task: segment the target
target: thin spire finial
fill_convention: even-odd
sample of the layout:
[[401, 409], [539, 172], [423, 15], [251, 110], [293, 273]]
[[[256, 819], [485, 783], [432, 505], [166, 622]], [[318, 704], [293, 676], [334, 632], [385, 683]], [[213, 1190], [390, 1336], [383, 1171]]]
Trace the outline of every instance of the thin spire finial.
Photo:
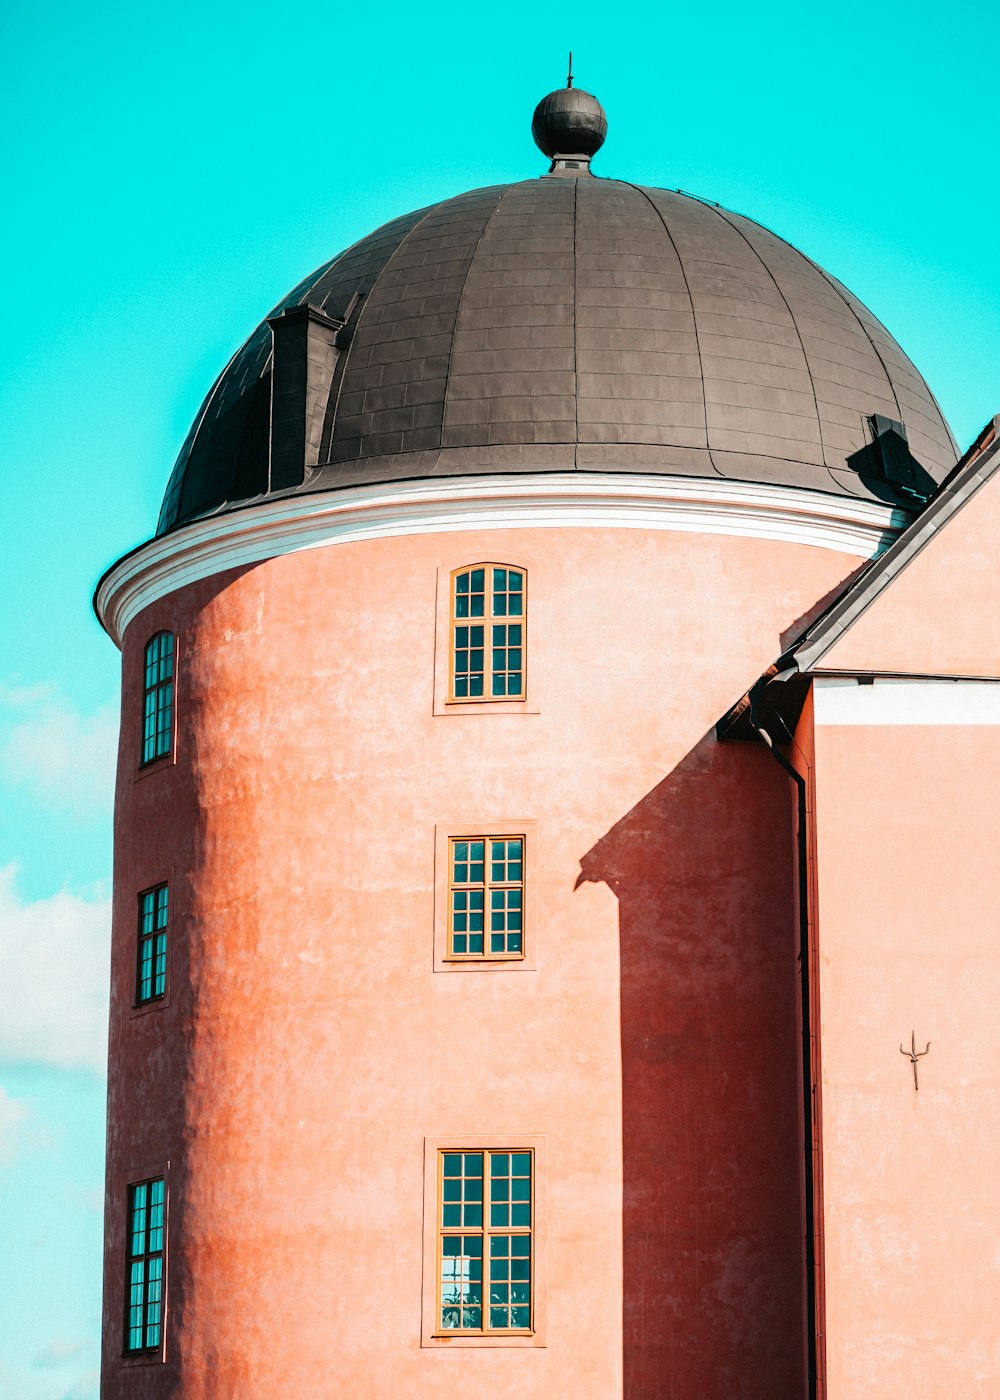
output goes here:
[[572, 88], [573, 84], [572, 61], [572, 51], [569, 51], [569, 68], [567, 82], [567, 88]]

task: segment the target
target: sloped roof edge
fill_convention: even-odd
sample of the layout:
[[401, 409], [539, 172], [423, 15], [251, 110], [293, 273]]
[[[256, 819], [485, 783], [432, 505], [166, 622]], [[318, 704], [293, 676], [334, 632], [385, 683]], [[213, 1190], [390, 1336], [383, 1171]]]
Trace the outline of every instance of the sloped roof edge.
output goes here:
[[808, 689], [807, 675], [822, 671], [822, 658], [923, 549], [1000, 468], [1000, 412], [994, 416], [955, 465], [921, 513], [906, 527], [886, 552], [870, 563], [819, 617], [815, 619], [720, 720], [715, 728], [718, 739], [748, 739], [757, 738], [755, 715], [767, 692], [767, 718], [778, 721], [785, 733], [777, 739], [790, 738]]
[[942, 483], [922, 512], [901, 533], [886, 552], [871, 563], [783, 654], [778, 663], [778, 672], [794, 667], [801, 672], [814, 671], [825, 655], [893, 580], [910, 564], [931, 540], [1000, 468], [1000, 413], [993, 417]]

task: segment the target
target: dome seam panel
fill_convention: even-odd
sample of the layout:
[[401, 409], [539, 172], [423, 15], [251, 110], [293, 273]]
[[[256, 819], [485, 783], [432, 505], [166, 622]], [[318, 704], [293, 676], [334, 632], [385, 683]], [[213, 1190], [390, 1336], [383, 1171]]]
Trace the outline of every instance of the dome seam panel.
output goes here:
[[662, 211], [644, 188], [629, 182], [622, 182], [637, 192], [650, 206], [657, 217], [675, 254], [684, 284], [691, 310], [692, 324], [698, 356], [699, 370], [702, 392], [706, 451], [712, 467], [720, 477], [724, 476], [715, 461], [711, 445], [708, 426], [708, 414], [704, 364], [694, 302], [686, 269], [675, 240], [670, 230]]
[[475, 262], [481, 247], [504, 200], [517, 185], [524, 182], [513, 182], [502, 187], [494, 205], [478, 236], [470, 257], [456, 309], [448, 356], [448, 367], [445, 377], [445, 387], [442, 403], [439, 450], [443, 449], [445, 438], [445, 427], [448, 421], [448, 410], [452, 386], [452, 366], [454, 359], [454, 346], [461, 322], [462, 311]]
[[[218, 377], [202, 407], [197, 420], [197, 426], [189, 435], [190, 447], [178, 485], [175, 515], [170, 528], [181, 522], [184, 515], [184, 499], [191, 454], [194, 450], [203, 427], [209, 419], [209, 415], [230, 370], [247, 347], [248, 342], [244, 342], [233, 354]], [[168, 481], [168, 493], [172, 483]]]
[[804, 259], [815, 267], [840, 296], [858, 321], [887, 375], [900, 415], [900, 422], [904, 421], [895, 383], [867, 326], [855, 307], [855, 301], [876, 324], [898, 351], [902, 359], [913, 368], [931, 403], [936, 410], [956, 456], [961, 453], [947, 420], [929, 383], [903, 349], [890, 330], [872, 310], [833, 275], [816, 263], [800, 250], [796, 249]]
[[[443, 199], [427, 207], [419, 219], [410, 226], [374, 278], [367, 292], [349, 343], [344, 352], [337, 386], [337, 395], [332, 407], [330, 435], [330, 450], [332, 454], [336, 439], [337, 421], [340, 402], [350, 365], [350, 360], [378, 284], [416, 231], [441, 207], [451, 202], [450, 199]], [[362, 455], [359, 451], [359, 456], [355, 460], [362, 460]]]
[[744, 232], [716, 206], [706, 204], [718, 217], [740, 237], [766, 272], [787, 311], [801, 349], [812, 393], [814, 403], [822, 464], [827, 471], [831, 470], [828, 460], [818, 397], [810, 359], [805, 346], [799, 326], [791, 306], [772, 270], [761, 254]]
[[871, 334], [844, 291], [834, 278], [827, 273], [825, 269], [815, 262], [793, 244], [788, 244], [798, 253], [800, 257], [822, 275], [825, 281], [830, 285], [859, 326], [883, 370], [899, 415], [899, 422], [904, 421], [894, 380]]
[[878, 327], [899, 353], [901, 359], [914, 373], [936, 412], [953, 451], [958, 455], [959, 449], [949, 424], [929, 383], [882, 320], [848, 287], [794, 243], [789, 242], [774, 230], [744, 214], [734, 214], [735, 217], [759, 228], [798, 255], [801, 260], [821, 276], [843, 303], [860, 328], [882, 369], [901, 422], [906, 425], [894, 378], [863, 316], [859, 314], [859, 307]]

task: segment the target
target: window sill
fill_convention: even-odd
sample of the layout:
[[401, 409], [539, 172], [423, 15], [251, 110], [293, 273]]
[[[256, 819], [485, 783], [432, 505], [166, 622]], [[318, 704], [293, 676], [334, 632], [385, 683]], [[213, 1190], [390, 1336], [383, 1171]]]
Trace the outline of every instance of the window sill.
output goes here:
[[160, 757], [140, 764], [134, 773], [134, 781], [139, 781], [153, 774], [175, 766], [175, 751], [173, 747], [170, 752]]
[[165, 1009], [170, 1005], [169, 993], [164, 993], [164, 995], [138, 1003], [133, 1003], [130, 1009], [130, 1017], [134, 1018]]
[[540, 707], [531, 705], [527, 699], [487, 699], [481, 700], [449, 699], [435, 706], [434, 714], [439, 715], [492, 714], [525, 715], [540, 715]]
[[523, 963], [525, 955], [519, 954], [514, 954], [502, 956], [447, 954], [442, 960], [448, 963], [456, 965], [471, 964], [478, 965], [487, 964], [492, 965], [497, 964], [506, 965]]
[[436, 1333], [424, 1339], [422, 1345], [426, 1348], [448, 1347], [533, 1348], [542, 1348], [548, 1344], [534, 1332], [518, 1332], [507, 1334], [488, 1334]]

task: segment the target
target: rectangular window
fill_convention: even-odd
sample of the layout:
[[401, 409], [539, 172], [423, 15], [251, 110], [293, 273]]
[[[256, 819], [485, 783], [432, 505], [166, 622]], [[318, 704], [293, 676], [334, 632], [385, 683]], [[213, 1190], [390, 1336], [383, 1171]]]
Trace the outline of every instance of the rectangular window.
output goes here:
[[439, 1151], [439, 1281], [437, 1325], [441, 1333], [493, 1335], [529, 1334], [532, 1330], [532, 1207], [533, 1151]]
[[525, 575], [523, 570], [483, 563], [453, 574], [452, 615], [452, 698], [456, 700], [503, 700], [524, 698], [524, 623]]
[[139, 899], [136, 1006], [164, 997], [166, 988], [167, 945], [169, 918], [169, 891], [166, 883], [140, 893]]
[[449, 847], [449, 872], [448, 957], [454, 959], [515, 959], [524, 956], [524, 835], [450, 838]]
[[125, 1304], [125, 1353], [130, 1354], [159, 1352], [162, 1340], [165, 1230], [165, 1185], [163, 1176], [130, 1185], [128, 1195], [126, 1299]]
[[161, 632], [152, 637], [145, 647], [142, 763], [149, 763], [170, 753], [172, 731], [174, 638], [170, 632]]

